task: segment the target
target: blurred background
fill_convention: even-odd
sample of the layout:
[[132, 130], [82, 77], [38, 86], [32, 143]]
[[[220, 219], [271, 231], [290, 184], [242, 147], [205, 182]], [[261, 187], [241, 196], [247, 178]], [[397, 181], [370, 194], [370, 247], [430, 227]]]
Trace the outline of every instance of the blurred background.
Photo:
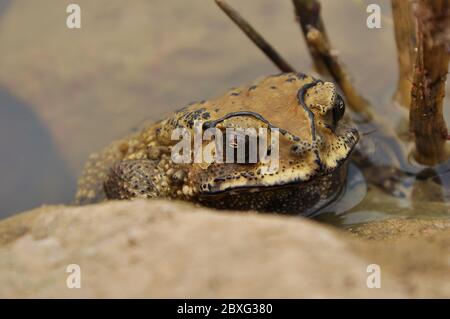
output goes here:
[[[88, 155], [136, 128], [142, 122], [160, 119], [176, 109], [192, 101], [215, 97], [230, 88], [279, 71], [268, 60], [216, 6], [214, 1], [204, 0], [74, 0], [70, 1], [54, 0], [0, 0], [0, 218], [43, 204], [72, 202], [76, 188], [76, 180]], [[367, 29], [366, 24], [368, 2], [352, 0], [339, 1], [323, 0], [323, 17], [333, 45], [353, 76], [356, 87], [381, 111], [388, 110], [397, 81], [397, 64], [390, 1], [369, 1], [380, 5], [383, 17], [381, 29]], [[296, 22], [291, 1], [257, 0], [246, 1], [228, 0], [260, 32], [298, 69], [306, 73], [311, 72], [311, 64], [300, 29]], [[82, 29], [67, 29], [66, 24], [66, 8], [71, 2], [81, 6]]]

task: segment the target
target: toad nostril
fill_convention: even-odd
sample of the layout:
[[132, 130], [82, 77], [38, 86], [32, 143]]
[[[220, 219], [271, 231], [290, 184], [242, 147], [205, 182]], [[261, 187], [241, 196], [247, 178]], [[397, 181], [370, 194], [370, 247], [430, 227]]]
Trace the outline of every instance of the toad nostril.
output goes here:
[[291, 147], [291, 152], [295, 154], [299, 154], [301, 151], [301, 149], [299, 144], [293, 144]]

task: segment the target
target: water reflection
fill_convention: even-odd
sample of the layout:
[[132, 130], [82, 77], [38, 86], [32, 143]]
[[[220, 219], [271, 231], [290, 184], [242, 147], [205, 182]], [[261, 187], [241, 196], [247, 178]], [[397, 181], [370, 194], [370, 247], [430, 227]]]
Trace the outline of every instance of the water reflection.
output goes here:
[[14, 213], [36, 207], [44, 203], [52, 203], [71, 202], [75, 189], [75, 178], [69, 174], [65, 165], [53, 144], [51, 137], [46, 129], [35, 115], [30, 106], [24, 103], [0, 88], [0, 143], [1, 147], [0, 158], [0, 219]]
[[0, 16], [4, 13], [5, 13], [10, 4], [11, 1], [9, 0], [0, 0]]

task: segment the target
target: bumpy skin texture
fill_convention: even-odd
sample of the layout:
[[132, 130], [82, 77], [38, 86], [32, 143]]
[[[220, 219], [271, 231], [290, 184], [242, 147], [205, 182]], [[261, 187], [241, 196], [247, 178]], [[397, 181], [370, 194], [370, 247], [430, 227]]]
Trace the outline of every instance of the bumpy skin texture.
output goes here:
[[[337, 197], [345, 183], [346, 173], [346, 161], [359, 138], [358, 132], [343, 115], [345, 108], [342, 99], [337, 93], [333, 83], [320, 81], [304, 74], [286, 73], [265, 78], [254, 84], [233, 89], [217, 99], [193, 103], [179, 110], [171, 117], [154, 124], [138, 133], [112, 144], [102, 151], [91, 156], [79, 181], [77, 201], [83, 203], [109, 199], [121, 199], [163, 197], [187, 200], [218, 208], [309, 214]], [[214, 127], [223, 131], [227, 128], [279, 128], [279, 171], [269, 172], [267, 163], [208, 163], [175, 164], [171, 158], [171, 149], [179, 141], [170, 139], [174, 128], [185, 128], [193, 132], [195, 121], [202, 121], [203, 128]]]

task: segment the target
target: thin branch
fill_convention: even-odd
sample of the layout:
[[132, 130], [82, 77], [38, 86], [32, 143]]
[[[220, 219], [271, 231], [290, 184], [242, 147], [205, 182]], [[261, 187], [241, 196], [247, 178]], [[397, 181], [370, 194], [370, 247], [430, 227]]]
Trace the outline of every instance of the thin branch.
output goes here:
[[398, 54], [399, 76], [397, 89], [394, 98], [399, 104], [409, 108], [411, 101], [411, 94], [414, 66], [414, 62], [416, 57], [415, 46], [416, 48], [415, 27], [415, 21], [414, 19], [411, 0], [391, 0], [394, 23], [395, 36]]
[[324, 64], [327, 70], [339, 86], [343, 92], [350, 107], [357, 113], [364, 116], [364, 120], [369, 120], [373, 118], [373, 115], [371, 111], [370, 104], [365, 98], [358, 94], [358, 93], [352, 84], [350, 79], [345, 69], [338, 59], [337, 55], [333, 53], [329, 43], [321, 32], [313, 27], [309, 27], [307, 31], [307, 40], [308, 46], [313, 48], [317, 54], [317, 58]]
[[450, 5], [449, 0], [419, 0], [416, 12], [417, 22], [416, 30], [417, 46], [417, 56], [415, 64], [413, 84], [411, 95], [410, 120], [410, 131], [414, 134], [416, 147], [414, 156], [418, 162], [428, 165], [435, 165], [448, 159], [450, 155], [447, 140], [448, 133], [443, 113], [443, 100], [445, 96], [445, 84], [449, 61], [449, 41], [448, 37], [450, 26], [449, 22], [450, 16]]
[[[305, 40], [307, 40], [307, 34], [310, 27], [314, 28], [321, 32], [326, 42], [329, 43], [328, 36], [323, 22], [320, 14], [321, 8], [320, 3], [316, 0], [293, 0], [295, 11], [296, 18], [301, 27]], [[313, 60], [314, 65], [317, 72], [322, 75], [327, 75], [328, 73], [327, 68], [320, 56], [315, 47], [308, 45], [308, 49]]]
[[252, 41], [256, 45], [260, 48], [271, 61], [283, 72], [295, 72], [295, 69], [291, 66], [289, 64], [250, 24], [235, 10], [224, 1], [222, 0], [215, 0], [216, 3], [227, 15]]
[[362, 116], [364, 121], [372, 120], [373, 116], [369, 102], [358, 93], [350, 80], [348, 73], [333, 52], [320, 12], [321, 8], [320, 4], [318, 0], [292, 0], [294, 5], [296, 17], [300, 25], [316, 69], [322, 75], [331, 75], [343, 92], [350, 108], [354, 111]]

